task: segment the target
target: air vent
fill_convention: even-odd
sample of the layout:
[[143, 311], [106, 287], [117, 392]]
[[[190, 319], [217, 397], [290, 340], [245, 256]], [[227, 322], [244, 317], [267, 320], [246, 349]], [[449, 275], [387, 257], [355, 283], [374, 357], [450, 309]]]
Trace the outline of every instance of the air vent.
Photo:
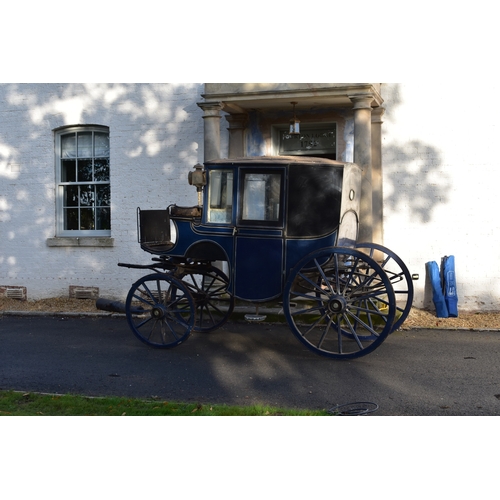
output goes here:
[[6, 292], [6, 296], [7, 298], [16, 299], [23, 299], [23, 290], [19, 288], [7, 288]]
[[26, 287], [20, 286], [0, 286], [0, 297], [5, 297], [5, 298], [21, 300], [25, 301], [27, 298], [27, 291]]
[[69, 297], [79, 299], [97, 299], [99, 296], [99, 288], [97, 287], [69, 286]]

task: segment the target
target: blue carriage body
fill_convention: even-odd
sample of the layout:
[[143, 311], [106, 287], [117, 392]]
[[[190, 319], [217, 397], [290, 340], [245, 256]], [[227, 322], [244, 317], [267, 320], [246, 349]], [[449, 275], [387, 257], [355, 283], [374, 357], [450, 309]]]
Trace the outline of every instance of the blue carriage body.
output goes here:
[[201, 206], [185, 208], [171, 204], [159, 219], [160, 210], [148, 218], [147, 211], [139, 211], [139, 240], [143, 249], [149, 252], [174, 261], [204, 262], [221, 262], [229, 280], [228, 291], [237, 298], [255, 302], [269, 301], [282, 295], [287, 276], [297, 263], [305, 256], [316, 250], [336, 246], [355, 246], [357, 236], [360, 186], [361, 182], [360, 169], [354, 164], [312, 157], [252, 157], [248, 158], [212, 160], [204, 164], [204, 175], [203, 202]]
[[334, 359], [352, 359], [370, 353], [382, 343], [389, 333], [400, 326], [409, 313], [413, 297], [412, 277], [400, 257], [379, 244], [357, 241], [361, 183], [361, 171], [355, 164], [310, 157], [258, 157], [214, 160], [196, 166], [187, 179], [198, 191], [198, 206], [180, 207], [174, 204], [163, 210], [138, 210], [138, 238], [142, 249], [154, 255], [151, 264], [142, 265], [119, 263], [123, 267], [146, 269], [154, 272], [137, 280], [130, 288], [123, 309], [119, 304], [102, 303], [103, 310], [124, 310], [130, 327], [139, 340], [152, 347], [171, 348], [182, 344], [193, 331], [207, 333], [219, 328], [231, 317], [237, 299], [256, 303], [256, 314], [245, 314], [245, 320], [259, 321], [266, 317], [258, 314], [258, 304], [280, 298], [284, 316], [293, 333], [302, 344], [315, 353]]

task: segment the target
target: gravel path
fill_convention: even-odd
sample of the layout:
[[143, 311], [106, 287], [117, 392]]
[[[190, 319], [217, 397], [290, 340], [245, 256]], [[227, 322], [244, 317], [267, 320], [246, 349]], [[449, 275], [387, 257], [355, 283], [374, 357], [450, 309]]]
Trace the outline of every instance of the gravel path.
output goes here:
[[[459, 318], [436, 318], [434, 311], [426, 311], [413, 308], [403, 326], [403, 329], [423, 328], [440, 329], [461, 329], [484, 330], [500, 330], [500, 312], [465, 312], [459, 311]], [[95, 300], [85, 299], [53, 298], [36, 301], [23, 301], [12, 299], [0, 298], [0, 314], [5, 311], [23, 311], [38, 312], [61, 313], [103, 313], [95, 307]]]

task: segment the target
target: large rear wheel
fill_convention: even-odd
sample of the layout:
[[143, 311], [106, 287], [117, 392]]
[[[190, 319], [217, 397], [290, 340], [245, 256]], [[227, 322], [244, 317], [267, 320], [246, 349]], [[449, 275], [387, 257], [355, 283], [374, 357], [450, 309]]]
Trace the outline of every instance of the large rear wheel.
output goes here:
[[302, 343], [315, 353], [335, 359], [351, 359], [366, 355], [378, 347], [385, 339], [392, 329], [396, 309], [394, 292], [390, 280], [379, 264], [362, 252], [350, 248], [334, 247], [317, 251], [304, 258], [292, 271], [287, 281], [284, 291], [284, 313], [291, 330]]

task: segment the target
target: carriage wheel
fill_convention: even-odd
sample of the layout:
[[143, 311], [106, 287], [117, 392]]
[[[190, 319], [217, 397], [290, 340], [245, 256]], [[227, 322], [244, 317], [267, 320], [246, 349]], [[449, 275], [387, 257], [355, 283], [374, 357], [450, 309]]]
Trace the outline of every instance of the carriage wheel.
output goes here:
[[392, 331], [397, 330], [404, 322], [410, 312], [413, 303], [414, 289], [411, 275], [407, 267], [402, 260], [393, 252], [379, 244], [371, 243], [360, 243], [355, 246], [362, 251], [365, 249], [369, 251], [368, 255], [377, 261], [387, 275], [393, 287], [396, 298], [396, 310], [395, 321], [392, 327]]
[[134, 334], [143, 342], [153, 347], [162, 348], [172, 348], [185, 341], [189, 336], [194, 324], [194, 302], [186, 286], [179, 280], [168, 274], [159, 273], [145, 276], [132, 285], [126, 300], [126, 314], [128, 322]]
[[284, 291], [284, 308], [285, 316], [290, 327], [299, 340], [315, 353], [332, 358], [341, 359], [350, 359], [359, 357], [370, 353], [382, 343], [392, 329], [395, 313], [395, 295], [389, 279], [381, 267], [370, 257], [357, 250], [346, 248], [336, 247], [317, 251], [302, 259], [289, 276]]
[[201, 332], [210, 332], [222, 326], [228, 319], [233, 312], [235, 300], [233, 296], [227, 292], [229, 281], [228, 277], [219, 269], [213, 266], [203, 268], [185, 269], [179, 277], [189, 290], [195, 305], [195, 316], [194, 331]]

